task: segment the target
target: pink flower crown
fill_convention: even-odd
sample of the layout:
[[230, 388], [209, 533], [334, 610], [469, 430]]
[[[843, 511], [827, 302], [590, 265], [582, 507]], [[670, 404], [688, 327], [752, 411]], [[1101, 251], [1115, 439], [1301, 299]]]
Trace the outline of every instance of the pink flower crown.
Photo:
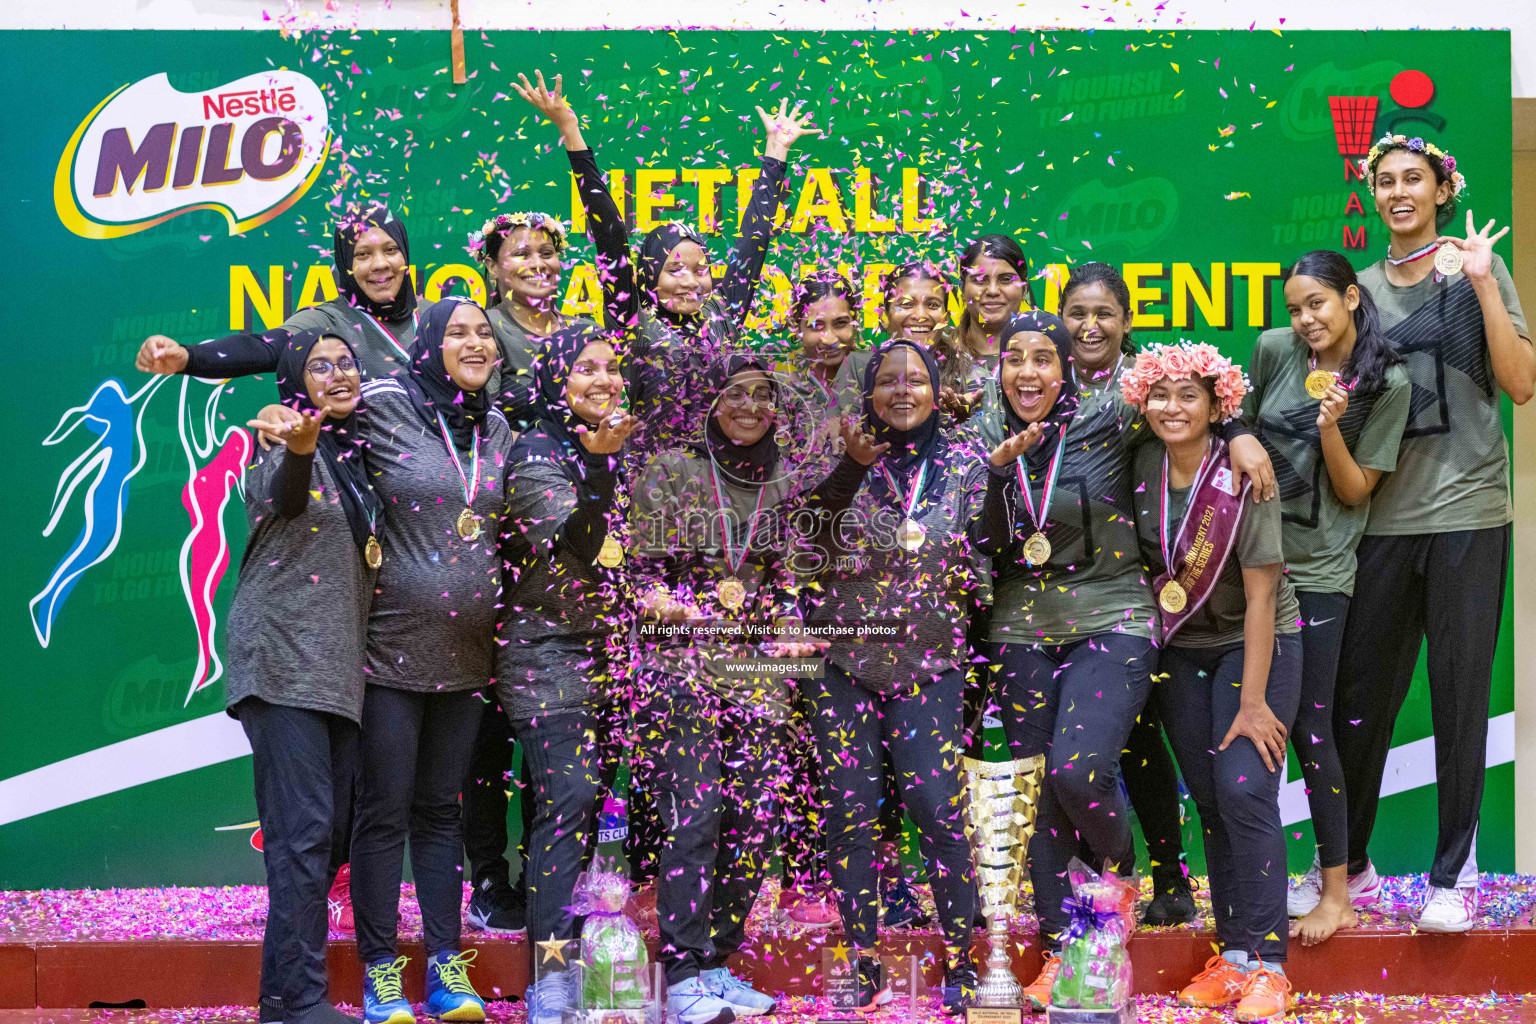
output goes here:
[[1151, 387], [1165, 378], [1176, 380], [1197, 376], [1213, 378], [1215, 391], [1220, 403], [1221, 419], [1229, 419], [1237, 413], [1249, 388], [1249, 382], [1242, 368], [1223, 355], [1211, 344], [1182, 341], [1176, 343], [1152, 345], [1138, 353], [1133, 367], [1122, 372], [1120, 379], [1122, 396], [1127, 403], [1144, 409]]
[[505, 234], [518, 227], [539, 228], [548, 234], [557, 254], [562, 252], [567, 244], [566, 230], [562, 222], [544, 213], [525, 211], [499, 214], [485, 222], [479, 231], [469, 233], [465, 251], [478, 260], [486, 260], [487, 238], [494, 235]]

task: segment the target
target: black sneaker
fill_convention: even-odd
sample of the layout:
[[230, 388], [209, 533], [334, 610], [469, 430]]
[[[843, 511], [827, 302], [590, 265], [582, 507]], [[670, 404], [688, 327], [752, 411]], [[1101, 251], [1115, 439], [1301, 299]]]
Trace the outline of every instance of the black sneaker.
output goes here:
[[466, 913], [467, 922], [475, 929], [498, 934], [517, 935], [526, 934], [526, 906], [509, 886], [498, 886], [487, 880], [474, 892]]
[[1195, 918], [1197, 910], [1192, 891], [1181, 865], [1175, 865], [1170, 869], [1155, 868], [1153, 873], [1154, 885], [1154, 897], [1143, 913], [1143, 924], [1158, 927], [1188, 923]]
[[960, 1014], [975, 1004], [977, 977], [977, 971], [974, 961], [969, 953], [963, 953], [957, 957], [953, 964], [946, 967], [943, 990], [943, 1007], [946, 1014], [951, 1016]]
[[281, 1024], [284, 1018], [284, 1003], [282, 997], [268, 996], [260, 996], [258, 1005], [259, 1017], [258, 1015], [259, 1024]]
[[928, 926], [932, 919], [922, 911], [916, 895], [905, 879], [901, 879], [885, 888], [882, 895], [885, 910], [883, 924], [887, 930], [903, 930], [920, 929]]
[[860, 992], [858, 1010], [867, 1011], [891, 1002], [892, 996], [888, 986], [884, 985], [882, 964], [874, 956], [860, 955], [858, 961]]

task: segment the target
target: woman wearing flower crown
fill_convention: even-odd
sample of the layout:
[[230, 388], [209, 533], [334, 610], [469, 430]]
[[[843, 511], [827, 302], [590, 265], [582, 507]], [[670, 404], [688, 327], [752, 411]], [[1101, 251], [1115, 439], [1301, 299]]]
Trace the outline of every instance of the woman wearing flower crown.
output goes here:
[[502, 396], [502, 407], [514, 425], [531, 426], [534, 402], [533, 363], [552, 333], [567, 327], [597, 327], [591, 319], [565, 316], [561, 311], [562, 257], [567, 246], [566, 228], [559, 220], [545, 213], [524, 211], [496, 214], [470, 235], [466, 250], [483, 265], [492, 295], [486, 311], [495, 332], [501, 360], [492, 381], [492, 392]]
[[1286, 760], [1287, 727], [1299, 704], [1302, 663], [1296, 597], [1284, 575], [1280, 504], [1246, 502], [1248, 484], [1239, 485], [1225, 444], [1211, 428], [1237, 413], [1248, 385], [1241, 369], [1208, 345], [1183, 344], [1150, 346], [1121, 377], [1124, 401], [1143, 410], [1157, 442], [1141, 445], [1134, 457], [1133, 499], [1141, 554], [1151, 573], [1158, 607], [1157, 640], [1161, 643], [1158, 697], [1168, 735], [1202, 822], [1217, 936], [1221, 951], [1179, 994], [1181, 1004], [1205, 1007], [1235, 1005], [1235, 1017], [1243, 1022], [1278, 1019], [1288, 1010], [1290, 985], [1283, 975], [1287, 943], [1285, 844], [1278, 801]]
[[1536, 390], [1536, 355], [1509, 271], [1492, 247], [1510, 228], [1493, 233], [1491, 220], [1479, 232], [1469, 210], [1466, 238], [1442, 235], [1467, 184], [1451, 155], [1419, 138], [1384, 137], [1362, 161], [1362, 171], [1390, 237], [1386, 258], [1359, 274], [1379, 309], [1382, 327], [1405, 363], [1415, 396], [1395, 468], [1372, 495], [1369, 520], [1358, 550], [1357, 590], [1372, 597], [1352, 605], [1343, 643], [1334, 724], [1341, 751], [1348, 803], [1349, 885], [1356, 907], [1376, 902], [1382, 888], [1367, 853], [1392, 732], [1425, 637], [1437, 767], [1439, 826], [1429, 892], [1417, 926], [1427, 931], [1466, 931], [1476, 919], [1478, 875], [1475, 841], [1484, 783], [1492, 668], [1502, 614], [1511, 538], [1509, 467], [1499, 390], [1523, 405]]
[[1282, 476], [1283, 541], [1288, 575], [1301, 608], [1303, 656], [1302, 701], [1291, 735], [1306, 782], [1316, 844], [1314, 865], [1288, 899], [1288, 912], [1299, 919], [1291, 934], [1310, 946], [1357, 922], [1346, 885], [1347, 811], [1343, 773], [1334, 733], [1335, 684], [1343, 634], [1355, 585], [1356, 549], [1370, 513], [1370, 494], [1382, 476], [1393, 470], [1409, 409], [1411, 389], [1399, 355], [1381, 330], [1377, 309], [1345, 256], [1322, 249], [1305, 254], [1284, 274], [1289, 325], [1261, 333], [1249, 364], [1252, 385], [1243, 410], [1273, 452]]

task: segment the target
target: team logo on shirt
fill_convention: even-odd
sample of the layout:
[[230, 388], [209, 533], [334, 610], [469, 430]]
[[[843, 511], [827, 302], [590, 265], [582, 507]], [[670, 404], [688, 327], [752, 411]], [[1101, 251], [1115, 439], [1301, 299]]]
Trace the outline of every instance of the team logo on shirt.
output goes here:
[[204, 92], [180, 92], [163, 73], [126, 85], [104, 99], [77, 127], [60, 157], [54, 180], [54, 203], [63, 225], [85, 238], [111, 239], [142, 231], [193, 210], [215, 210], [225, 215], [232, 236], [268, 222], [293, 205], [319, 177], [330, 143], [327, 106], [316, 84], [299, 72], [270, 69]]

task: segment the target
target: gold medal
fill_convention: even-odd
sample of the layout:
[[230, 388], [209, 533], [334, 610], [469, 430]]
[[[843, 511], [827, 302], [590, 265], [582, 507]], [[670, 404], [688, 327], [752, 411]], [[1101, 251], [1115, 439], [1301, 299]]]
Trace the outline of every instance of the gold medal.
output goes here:
[[382, 563], [382, 548], [376, 537], [371, 535], [365, 545], [364, 553], [367, 566], [371, 569], [378, 569]]
[[623, 559], [623, 551], [618, 541], [611, 536], [607, 536], [604, 540], [597, 558], [598, 563], [604, 567], [611, 568], [620, 565]]
[[1164, 586], [1159, 595], [1159, 604], [1164, 611], [1174, 615], [1180, 612], [1187, 606], [1188, 596], [1185, 590], [1176, 580], [1170, 579]]
[[1464, 261], [1463, 252], [1452, 243], [1447, 242], [1438, 249], [1434, 258], [1434, 268], [1442, 275], [1446, 277], [1453, 276], [1461, 272]]
[[1326, 370], [1312, 370], [1305, 379], [1305, 389], [1310, 397], [1320, 400], [1325, 396], [1329, 388], [1333, 386], [1337, 380], [1337, 374]]
[[733, 611], [742, 607], [746, 598], [746, 589], [740, 580], [731, 577], [718, 584], [716, 593], [718, 601], [725, 607]]
[[457, 519], [456, 528], [459, 535], [465, 540], [473, 540], [480, 534], [480, 528], [478, 519], [470, 509], [466, 508]]
[[926, 529], [914, 519], [906, 518], [898, 529], [897, 536], [898, 543], [905, 551], [914, 552], [920, 550], [926, 539]]
[[1026, 540], [1024, 547], [1024, 557], [1031, 565], [1040, 566], [1050, 559], [1052, 548], [1050, 543], [1043, 532], [1037, 531]]

